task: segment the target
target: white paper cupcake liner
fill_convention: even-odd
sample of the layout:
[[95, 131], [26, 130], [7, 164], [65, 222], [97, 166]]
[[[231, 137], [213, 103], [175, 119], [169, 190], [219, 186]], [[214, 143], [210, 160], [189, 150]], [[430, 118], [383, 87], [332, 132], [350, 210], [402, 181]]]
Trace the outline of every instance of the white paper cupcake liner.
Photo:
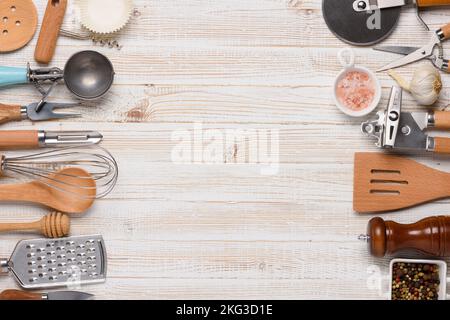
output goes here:
[[102, 34], [108, 34], [117, 32], [123, 28], [130, 20], [133, 10], [133, 0], [79, 0], [81, 24], [93, 33]]

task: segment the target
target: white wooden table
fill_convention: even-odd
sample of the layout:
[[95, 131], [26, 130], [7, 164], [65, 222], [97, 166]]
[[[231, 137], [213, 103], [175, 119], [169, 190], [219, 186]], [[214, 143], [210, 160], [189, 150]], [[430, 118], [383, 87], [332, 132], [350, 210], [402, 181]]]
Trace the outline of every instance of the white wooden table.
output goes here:
[[[359, 121], [346, 117], [333, 105], [330, 87], [341, 68], [336, 59], [336, 52], [345, 45], [330, 33], [321, 16], [321, 0], [134, 0], [138, 13], [120, 36], [122, 50], [94, 47], [112, 60], [118, 74], [112, 92], [100, 102], [83, 108], [84, 118], [75, 120], [32, 124], [27, 122], [4, 125], [4, 129], [23, 129], [38, 128], [50, 130], [96, 129], [105, 135], [104, 145], [116, 156], [120, 166], [120, 178], [116, 189], [108, 198], [101, 200], [84, 216], [73, 220], [73, 234], [103, 233], [108, 249], [108, 278], [106, 283], [82, 288], [102, 299], [186, 299], [190, 298], [331, 299], [382, 299], [378, 291], [368, 287], [369, 271], [378, 266], [385, 276], [389, 260], [369, 257], [365, 244], [356, 241], [357, 235], [365, 231], [370, 216], [359, 216], [352, 211], [353, 155], [355, 151], [375, 151], [374, 143], [360, 134]], [[254, 163], [244, 140], [227, 143], [219, 153], [219, 163], [179, 163], [173, 153], [181, 144], [175, 139], [184, 133], [194, 139], [194, 131], [202, 126], [202, 134], [223, 136], [231, 129], [272, 131], [274, 138], [279, 137], [279, 172], [262, 172], [263, 164]], [[403, 11], [398, 28], [384, 44], [420, 45], [428, 38], [416, 18], [412, 9]], [[429, 215], [450, 213], [450, 201], [441, 201], [413, 209], [384, 215], [400, 222], [411, 222]], [[40, 217], [48, 211], [33, 206], [6, 204], [1, 207], [2, 221], [29, 221]], [[60, 38], [53, 64], [62, 68], [69, 56], [78, 51], [93, 48], [90, 42]], [[40, 99], [37, 91], [30, 85], [0, 91], [0, 101], [7, 103], [28, 103]], [[373, 52], [368, 48], [356, 48], [357, 63], [373, 69], [390, 61], [395, 56]], [[15, 53], [0, 55], [1, 65], [24, 66], [27, 61], [32, 62], [37, 35], [27, 47]], [[450, 20], [450, 11], [445, 9], [425, 13], [424, 17], [434, 29]], [[0, 256], [9, 256], [18, 240], [33, 235], [1, 235]], [[425, 155], [416, 159], [450, 171], [449, 159]], [[52, 101], [66, 101], [72, 98], [61, 84], [52, 96]], [[384, 107], [393, 80], [381, 73]], [[444, 74], [445, 87], [440, 106], [445, 107], [449, 99], [450, 77]], [[0, 280], [3, 289], [16, 287], [11, 276]], [[404, 108], [418, 109], [409, 94], [405, 94]], [[42, 20], [46, 0], [35, 0]], [[399, 69], [403, 75], [410, 77], [415, 66]]]

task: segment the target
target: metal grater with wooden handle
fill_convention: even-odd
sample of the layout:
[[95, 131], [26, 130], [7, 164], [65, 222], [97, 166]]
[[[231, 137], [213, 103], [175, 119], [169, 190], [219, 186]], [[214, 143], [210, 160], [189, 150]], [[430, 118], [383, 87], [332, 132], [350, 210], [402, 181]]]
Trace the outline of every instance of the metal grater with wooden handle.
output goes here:
[[42, 239], [26, 240], [20, 241], [9, 259], [0, 259], [0, 272], [4, 274], [12, 273], [22, 288], [28, 289], [42, 289], [78, 285], [100, 283], [105, 281], [107, 261], [105, 245], [103, 239], [100, 235], [93, 235], [91, 236], [81, 236], [53, 239]]
[[374, 218], [369, 222], [366, 235], [360, 235], [359, 239], [368, 242], [369, 250], [372, 255], [378, 257], [382, 257], [406, 250], [412, 250], [438, 257], [446, 257], [450, 256], [450, 216], [435, 216], [423, 219], [415, 223], [409, 224], [400, 224], [393, 221], [386, 221], [379, 217]]

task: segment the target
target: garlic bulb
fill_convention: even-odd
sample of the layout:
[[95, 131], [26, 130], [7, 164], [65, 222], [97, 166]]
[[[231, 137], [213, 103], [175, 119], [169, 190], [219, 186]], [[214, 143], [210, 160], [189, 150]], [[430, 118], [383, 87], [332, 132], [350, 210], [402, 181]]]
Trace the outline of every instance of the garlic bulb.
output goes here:
[[410, 83], [407, 83], [399, 74], [392, 70], [389, 70], [388, 74], [394, 79], [395, 79], [402, 88], [410, 92], [417, 101], [420, 104], [428, 106], [434, 104], [438, 100], [440, 93], [442, 89], [442, 81], [441, 76], [438, 70], [434, 67], [430, 65], [425, 65], [420, 67], [415, 71], [412, 79]]

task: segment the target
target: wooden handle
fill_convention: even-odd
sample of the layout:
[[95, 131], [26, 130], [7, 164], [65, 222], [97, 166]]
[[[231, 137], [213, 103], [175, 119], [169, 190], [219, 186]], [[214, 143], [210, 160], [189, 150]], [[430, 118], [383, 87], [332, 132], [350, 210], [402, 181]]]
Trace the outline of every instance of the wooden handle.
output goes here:
[[38, 130], [23, 130], [21, 131], [0, 131], [0, 149], [34, 149], [39, 147], [38, 134]]
[[31, 223], [1, 223], [0, 226], [0, 232], [20, 231], [24, 231], [33, 230], [40, 231], [40, 222], [35, 223], [35, 222]]
[[446, 40], [450, 39], [450, 23], [442, 27], [441, 28], [441, 29], [444, 35], [444, 39], [442, 40]]
[[10, 289], [12, 290], [6, 290], [0, 293], [0, 300], [43, 300], [43, 295], [40, 293], [35, 293], [27, 292], [19, 290], [14, 290]]
[[49, 0], [47, 6], [44, 18], [42, 24], [37, 44], [35, 51], [35, 60], [40, 63], [47, 64], [52, 60], [55, 51], [56, 45], [60, 30], [64, 17], [67, 5], [67, 0]]
[[440, 257], [445, 257], [450, 256], [450, 216], [438, 216], [434, 217], [429, 217], [412, 224], [401, 224], [391, 221], [385, 221], [381, 218], [375, 218], [370, 221], [367, 230], [370, 237], [370, 241], [369, 245], [371, 254], [378, 257], [382, 257], [388, 254], [394, 254], [400, 251], [407, 250], [416, 250], [429, 255]]
[[52, 212], [41, 219], [37, 221], [26, 223], [0, 223], [0, 232], [21, 231], [33, 231], [41, 234], [49, 238], [59, 238], [64, 237], [69, 235], [70, 231], [70, 218], [66, 215], [59, 212]]
[[435, 124], [435, 128], [443, 130], [450, 130], [450, 111], [438, 111], [434, 113]]
[[435, 143], [435, 147], [434, 152], [441, 154], [450, 154], [450, 138], [435, 137], [434, 139]]
[[417, 3], [418, 7], [428, 7], [439, 6], [443, 6], [450, 5], [450, 0], [417, 0]]
[[11, 202], [25, 202], [43, 205], [51, 208], [54, 204], [53, 196], [48, 188], [43, 188], [41, 184], [33, 181], [28, 183], [16, 184], [0, 184], [0, 201]]
[[2, 124], [14, 121], [19, 121], [22, 119], [21, 110], [21, 106], [19, 105], [10, 105], [0, 104], [0, 124]]
[[[85, 170], [78, 168], [68, 168], [60, 170], [58, 176], [52, 175], [48, 177], [59, 181], [55, 183], [51, 186], [39, 181], [35, 181], [19, 184], [0, 184], [0, 202], [4, 201], [13, 202], [27, 202], [42, 205], [53, 209], [57, 211], [74, 214], [81, 214], [86, 212], [94, 203], [96, 192], [95, 180], [92, 179], [90, 175], [88, 180]], [[66, 230], [67, 223], [63, 222], [62, 230]]]

